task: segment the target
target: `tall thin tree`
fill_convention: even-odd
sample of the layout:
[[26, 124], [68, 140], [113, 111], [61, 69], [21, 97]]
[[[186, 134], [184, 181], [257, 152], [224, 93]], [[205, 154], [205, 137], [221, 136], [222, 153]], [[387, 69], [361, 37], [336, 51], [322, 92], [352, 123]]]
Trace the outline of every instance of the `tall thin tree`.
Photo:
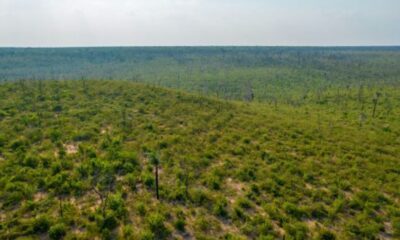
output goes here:
[[156, 153], [151, 153], [150, 156], [150, 162], [155, 168], [155, 184], [156, 196], [158, 200], [160, 199], [159, 196], [159, 168], [160, 160]]
[[381, 94], [379, 93], [381, 92], [376, 92], [374, 96], [372, 102], [373, 100], [373, 110], [372, 117], [375, 117], [376, 113], [376, 110], [379, 98]]

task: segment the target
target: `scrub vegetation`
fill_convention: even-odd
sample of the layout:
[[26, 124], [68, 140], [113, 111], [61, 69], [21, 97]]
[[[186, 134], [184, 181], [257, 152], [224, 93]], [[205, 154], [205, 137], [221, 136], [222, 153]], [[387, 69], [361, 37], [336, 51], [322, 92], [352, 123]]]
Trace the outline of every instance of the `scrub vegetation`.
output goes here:
[[[316, 49], [300, 50], [310, 55], [297, 63], [290, 57], [282, 65], [264, 60], [269, 66], [257, 66], [243, 52], [266, 58], [273, 53], [282, 52], [277, 59], [295, 55], [296, 49], [263, 48], [259, 54], [256, 48], [227, 49], [230, 58], [238, 61], [238, 65], [232, 64], [225, 78], [220, 76], [226, 67], [215, 66], [215, 75], [209, 72], [210, 79], [182, 77], [173, 83], [172, 73], [155, 85], [150, 75], [141, 75], [141, 80], [91, 80], [87, 77], [65, 80], [19, 79], [11, 75], [15, 66], [0, 69], [4, 81], [0, 85], [0, 239], [333, 239], [400, 239], [400, 93], [398, 60], [400, 52], [395, 49], [342, 49], [326, 50]], [[200, 60], [207, 57], [195, 51], [223, 51], [218, 48], [192, 49], [179, 48], [171, 54], [182, 52]], [[7, 51], [23, 52], [28, 50], [2, 49], [0, 63], [13, 58]], [[208, 86], [216, 84], [220, 87], [201, 93], [197, 84]], [[209, 66], [226, 60], [211, 55]], [[324, 60], [330, 54], [337, 55], [336, 65]], [[188, 60], [182, 61], [182, 71], [187, 71]], [[164, 49], [151, 48], [142, 51], [168, 51]], [[49, 50], [31, 49], [40, 55]], [[152, 69], [161, 73], [167, 71], [161, 67]], [[43, 73], [52, 68], [43, 64]], [[31, 72], [40, 72], [37, 67], [31, 66]], [[30, 72], [25, 67], [21, 74]], [[94, 68], [87, 73], [98, 73]], [[148, 61], [163, 61], [155, 58]]]
[[123, 48], [71, 48], [37, 49], [0, 48], [0, 81], [33, 79], [38, 80], [79, 80], [86, 79], [127, 80], [183, 90], [224, 99], [243, 100], [252, 100], [265, 102], [284, 101], [299, 101], [310, 93], [321, 94], [328, 89], [337, 87], [342, 88], [365, 86], [399, 86], [400, 66], [400, 47], [340, 47], [332, 48], [310, 47], [133, 47]]

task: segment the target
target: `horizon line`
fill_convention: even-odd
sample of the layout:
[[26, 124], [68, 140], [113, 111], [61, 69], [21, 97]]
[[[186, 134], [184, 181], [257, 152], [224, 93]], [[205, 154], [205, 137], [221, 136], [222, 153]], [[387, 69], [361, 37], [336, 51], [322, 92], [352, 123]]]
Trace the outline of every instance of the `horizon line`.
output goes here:
[[31, 49], [35, 48], [37, 49], [44, 48], [42, 49], [49, 48], [108, 48], [157, 48], [155, 47], [164, 48], [181, 48], [186, 47], [190, 48], [213, 47], [268, 47], [272, 48], [274, 47], [279, 48], [277, 47], [290, 48], [349, 48], [353, 47], [358, 48], [377, 47], [375, 48], [390, 47], [400, 47], [400, 44], [396, 45], [388, 44], [389, 45], [384, 44], [378, 45], [379, 44], [353, 45], [294, 45], [239, 45], [241, 44], [235, 45], [236, 44], [228, 45], [211, 44], [209, 45], [75, 45], [60, 45], [50, 46], [52, 45], [46, 46], [0, 46], [0, 49], [10, 48], [15, 49]]

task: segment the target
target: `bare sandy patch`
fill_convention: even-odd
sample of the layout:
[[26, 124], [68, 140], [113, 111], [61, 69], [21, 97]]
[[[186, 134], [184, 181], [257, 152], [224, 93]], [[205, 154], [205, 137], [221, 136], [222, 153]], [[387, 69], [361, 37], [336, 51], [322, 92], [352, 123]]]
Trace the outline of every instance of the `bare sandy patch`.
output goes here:
[[[228, 188], [232, 190], [233, 191], [235, 196], [242, 196], [244, 193], [246, 189], [246, 185], [238, 181], [236, 181], [231, 178], [227, 178], [226, 184]], [[235, 202], [235, 198], [233, 197], [228, 197], [228, 199], [230, 203], [234, 203]]]
[[245, 184], [242, 183], [234, 180], [231, 178], [227, 178], [227, 183], [228, 187], [229, 187], [237, 192], [243, 192], [245, 189]]
[[45, 197], [46, 199], [48, 194], [43, 192], [36, 192], [38, 193], [34, 194], [33, 199], [35, 201], [41, 201], [45, 199]]
[[0, 212], [0, 221], [5, 221], [7, 217], [5, 213], [4, 212]]
[[63, 144], [63, 145], [65, 149], [67, 154], [76, 154], [78, 151], [78, 146], [75, 144], [69, 143], [71, 144]]
[[112, 128], [111, 126], [106, 126], [100, 129], [100, 133], [103, 135], [108, 133], [111, 132]]
[[311, 190], [315, 188], [311, 185], [312, 184], [307, 183], [306, 182], [305, 187], [306, 189]]
[[393, 227], [391, 222], [384, 222], [384, 231], [386, 231], [379, 234], [379, 239], [384, 240], [389, 239], [393, 239]]
[[73, 227], [72, 230], [72, 232], [76, 235], [80, 236], [84, 234], [85, 233], [85, 229], [83, 228], [77, 227]]
[[305, 219], [305, 223], [310, 230], [312, 230], [316, 228], [318, 224], [319, 223], [315, 220], [311, 219], [307, 219], [306, 221]]

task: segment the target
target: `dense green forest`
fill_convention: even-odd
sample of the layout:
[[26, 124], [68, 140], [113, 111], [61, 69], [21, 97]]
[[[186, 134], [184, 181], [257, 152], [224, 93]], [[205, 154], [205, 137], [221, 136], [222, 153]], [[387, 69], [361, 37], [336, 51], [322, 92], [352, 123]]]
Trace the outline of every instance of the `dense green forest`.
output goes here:
[[400, 108], [399, 89], [383, 88], [377, 96], [376, 90], [347, 91], [340, 101], [328, 94], [321, 96], [320, 102], [303, 105], [250, 103], [205, 97], [124, 81], [19, 81], [0, 84], [0, 207], [0, 239], [14, 239], [20, 237], [27, 239], [45, 238], [90, 239], [97, 237], [108, 239], [168, 239], [173, 238], [220, 239], [309, 239], [362, 239], [395, 238], [400, 236], [400, 180], [399, 176]]
[[0, 239], [233, 239], [321, 239], [400, 239], [400, 47], [355, 48], [177, 47], [173, 48], [122, 48], [0, 49]]
[[129, 80], [167, 87], [177, 88], [193, 92], [220, 97], [226, 99], [249, 100], [251, 94], [255, 101], [299, 101], [309, 94], [320, 94], [328, 89], [339, 87], [380, 86], [384, 85], [399, 86], [400, 66], [400, 47], [341, 47], [331, 48], [309, 47], [135, 47], [124, 48], [70, 48], [38, 49], [0, 48], [0, 80], [49, 79], [55, 80], [88, 79], [106, 79]]

